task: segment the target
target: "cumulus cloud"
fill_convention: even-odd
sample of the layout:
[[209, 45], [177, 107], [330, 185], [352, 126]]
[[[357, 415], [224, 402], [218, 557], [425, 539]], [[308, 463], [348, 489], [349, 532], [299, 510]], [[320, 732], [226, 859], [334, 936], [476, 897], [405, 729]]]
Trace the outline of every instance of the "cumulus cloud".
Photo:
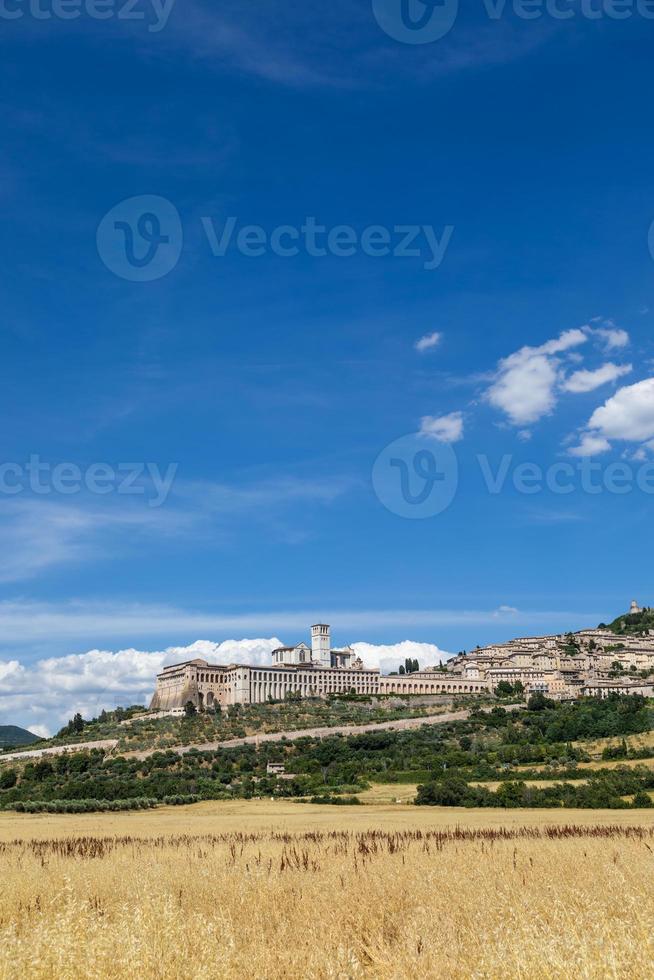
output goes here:
[[632, 364], [619, 365], [609, 362], [594, 370], [587, 370], [583, 369], [575, 372], [563, 382], [561, 386], [564, 391], [575, 393], [587, 393], [605, 384], [616, 380], [632, 371]]
[[421, 668], [436, 665], [441, 661], [445, 662], [454, 655], [442, 650], [435, 644], [406, 640], [394, 644], [386, 645], [377, 645], [364, 642], [356, 642], [351, 645], [356, 654], [360, 657], [366, 666], [373, 667], [379, 667], [383, 674], [396, 669], [403, 664], [406, 658], [418, 659]]
[[144, 651], [131, 648], [114, 652], [95, 649], [84, 653], [44, 659], [26, 667], [17, 660], [0, 661], [0, 720], [8, 719], [39, 734], [54, 733], [77, 711], [87, 718], [120, 705], [147, 704], [152, 696], [156, 674], [166, 665], [200, 657], [215, 663], [245, 663], [255, 665], [269, 664], [271, 651], [282, 644], [277, 637], [262, 639], [227, 640], [220, 643], [201, 640], [188, 646], [170, 647], [160, 651]]
[[592, 414], [588, 428], [601, 431], [607, 438], [630, 441], [645, 441], [654, 438], [654, 376], [629, 386], [622, 387], [609, 399]]
[[[199, 658], [212, 663], [227, 664], [241, 663], [256, 666], [270, 665], [272, 651], [283, 644], [278, 637], [249, 639], [230, 639], [218, 643], [202, 639], [186, 646], [173, 646], [157, 651], [146, 651], [130, 648], [114, 652], [96, 649], [84, 653], [43, 659], [27, 667], [17, 660], [0, 661], [0, 723], [15, 723], [43, 736], [53, 733], [77, 712], [88, 718], [96, 716], [103, 710], [113, 710], [117, 705], [148, 704], [153, 693], [156, 674], [167, 665]], [[429, 666], [452, 656], [435, 645], [407, 640], [393, 645], [376, 645], [363, 642], [353, 644], [353, 648], [367, 666], [380, 667], [383, 672], [395, 669], [408, 657], [417, 658], [422, 666]]]
[[414, 346], [416, 351], [422, 353], [426, 351], [434, 349], [439, 346], [442, 340], [442, 333], [436, 331], [429, 334], [425, 335], [415, 342]]
[[451, 443], [459, 441], [463, 438], [464, 422], [462, 412], [458, 411], [446, 415], [437, 417], [431, 416], [426, 416], [421, 419], [419, 434], [425, 436], [435, 439], [441, 442]]
[[611, 440], [649, 444], [654, 438], [654, 377], [620, 388], [619, 390], [601, 406], [594, 411], [582, 435], [580, 445], [570, 450], [571, 455], [591, 455], [590, 449], [600, 452], [609, 450]]
[[623, 329], [616, 327], [612, 321], [606, 321], [604, 327], [594, 328], [591, 331], [602, 340], [605, 350], [609, 351], [613, 350], [622, 349], [628, 345], [630, 340], [628, 332]]
[[611, 448], [611, 444], [602, 436], [598, 434], [588, 433], [584, 433], [578, 445], [569, 449], [569, 454], [578, 457], [585, 457], [598, 455], [607, 451]]
[[552, 411], [556, 404], [556, 388], [559, 377], [560, 356], [586, 342], [589, 338], [583, 330], [574, 328], [563, 332], [558, 336], [537, 347], [526, 346], [500, 361], [494, 382], [485, 394], [488, 402], [506, 415], [510, 423], [521, 427], [535, 422]]

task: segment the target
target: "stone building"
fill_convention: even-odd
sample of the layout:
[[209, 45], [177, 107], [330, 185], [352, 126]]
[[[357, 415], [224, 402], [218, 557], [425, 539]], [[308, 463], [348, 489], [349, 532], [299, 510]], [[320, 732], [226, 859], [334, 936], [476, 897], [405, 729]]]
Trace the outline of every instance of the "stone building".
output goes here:
[[213, 665], [201, 659], [168, 666], [159, 675], [150, 708], [167, 714], [181, 711], [190, 700], [199, 710], [210, 709], [215, 705], [253, 704], [280, 700], [290, 695], [304, 698], [351, 692], [364, 695], [451, 695], [492, 693], [500, 682], [522, 683], [525, 695], [538, 691], [558, 700], [590, 695], [603, 696], [611, 692], [648, 691], [651, 685], [642, 681], [648, 673], [654, 674], [654, 636], [618, 635], [604, 628], [540, 637], [522, 637], [455, 656], [444, 667], [425, 669], [410, 674], [382, 675], [378, 668], [366, 668], [351, 647], [333, 649], [329, 625], [317, 624], [311, 627], [311, 646], [303, 642], [273, 650], [271, 667], [239, 664]]
[[272, 666], [258, 666], [239, 664], [213, 665], [202, 659], [198, 659], [165, 667], [157, 677], [156, 689], [150, 705], [151, 710], [166, 712], [180, 711], [190, 701], [200, 710], [210, 709], [217, 705], [254, 704], [283, 699], [291, 694], [300, 697], [324, 697], [332, 693], [353, 693], [366, 695], [389, 694], [439, 694], [488, 693], [491, 685], [489, 680], [482, 678], [460, 677], [435, 669], [404, 675], [381, 676], [379, 668], [366, 668], [351, 648], [331, 649], [330, 626], [316, 623], [311, 629], [311, 648], [303, 643], [290, 647], [281, 647], [272, 652]]

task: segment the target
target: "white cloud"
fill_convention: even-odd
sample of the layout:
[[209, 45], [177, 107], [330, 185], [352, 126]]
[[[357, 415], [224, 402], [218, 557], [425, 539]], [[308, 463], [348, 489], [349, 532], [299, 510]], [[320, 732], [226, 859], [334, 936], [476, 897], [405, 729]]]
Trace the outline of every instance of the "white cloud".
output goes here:
[[580, 329], [570, 329], [538, 347], [526, 346], [500, 361], [495, 380], [486, 393], [487, 400], [495, 407], [505, 413], [512, 425], [521, 426], [532, 424], [553, 411], [556, 403], [556, 387], [559, 376], [560, 355], [586, 342], [588, 336]]
[[129, 553], [139, 539], [180, 542], [185, 540], [196, 543], [210, 528], [214, 542], [220, 542], [220, 535], [230, 533], [236, 520], [258, 521], [277, 538], [285, 533], [284, 517], [292, 513], [288, 526], [295, 535], [301, 533], [303, 517], [310, 521], [313, 509], [328, 506], [354, 484], [336, 476], [307, 479], [290, 475], [247, 484], [177, 481], [163, 506], [148, 506], [147, 498], [130, 496], [116, 492], [101, 498], [89, 494], [79, 495], [73, 500], [53, 494], [48, 497], [34, 497], [28, 492], [4, 501], [0, 513], [0, 583], [26, 580], [60, 566], [82, 563]]
[[124, 534], [124, 541], [133, 543], [137, 534], [168, 534], [179, 531], [192, 522], [190, 516], [168, 508], [151, 508], [135, 505], [133, 499], [115, 497], [101, 502], [87, 499], [74, 503], [27, 496], [4, 501], [0, 515], [0, 550], [4, 557], [0, 565], [0, 582], [18, 581], [33, 577], [54, 567], [97, 559], [99, 551], [106, 556], [115, 554], [120, 536]]
[[185, 647], [171, 647], [167, 649], [165, 663], [169, 664], [188, 659], [200, 658], [215, 663], [227, 664], [240, 663], [256, 666], [263, 666], [271, 664], [271, 652], [284, 644], [277, 636], [265, 639], [245, 639], [237, 640], [231, 639], [216, 643], [211, 641], [201, 640]]
[[[242, 663], [257, 666], [270, 665], [272, 651], [283, 644], [279, 638], [231, 639], [218, 643], [202, 639], [186, 646], [172, 646], [160, 651], [146, 651], [130, 648], [114, 652], [96, 649], [83, 653], [43, 659], [27, 667], [16, 660], [0, 661], [0, 719], [9, 718], [39, 735], [52, 734], [77, 712], [88, 718], [120, 705], [147, 704], [152, 696], [156, 675], [166, 665], [197, 658], [220, 664]], [[384, 671], [395, 669], [408, 657], [416, 657], [424, 667], [452, 656], [433, 644], [406, 640], [397, 644], [377, 645], [363, 642], [353, 644], [353, 648], [369, 667], [379, 667]]]
[[627, 451], [626, 450], [622, 457], [630, 461], [638, 462], [642, 462], [648, 460], [648, 454], [645, 448], [641, 447], [637, 449], [632, 451]]
[[575, 372], [563, 382], [561, 386], [562, 390], [573, 393], [587, 393], [605, 384], [616, 380], [632, 371], [632, 365], [618, 365], [609, 362], [594, 370], [580, 370]]
[[[307, 623], [319, 621], [336, 623], [341, 636], [347, 632], [414, 629], [424, 631], [433, 628], [452, 626], [464, 627], [497, 625], [498, 618], [510, 617], [513, 625], [522, 624], [532, 630], [541, 624], [547, 631], [560, 630], [567, 622], [598, 622], [602, 612], [523, 612], [507, 605], [495, 610], [423, 610], [415, 609], [288, 611], [227, 616], [186, 611], [169, 607], [71, 604], [60, 608], [42, 603], [19, 601], [0, 603], [0, 634], [5, 644], [26, 644], [35, 639], [45, 640], [50, 648], [71, 637], [128, 635], [147, 637], [179, 631], [201, 633], [257, 629], [264, 625], [281, 629], [287, 643], [307, 639]], [[167, 664], [198, 658], [221, 663], [269, 664], [271, 651], [283, 642], [276, 636], [253, 639], [199, 640], [187, 645], [174, 645], [148, 650], [126, 647], [114, 651], [96, 648], [79, 653], [48, 657], [25, 663], [16, 658], [0, 659], [0, 724], [18, 724], [42, 735], [56, 731], [77, 711], [87, 718], [120, 705], [147, 704], [153, 692], [156, 674]], [[406, 640], [392, 644], [351, 643], [356, 652], [369, 666], [378, 666], [384, 671], [395, 669], [407, 657], [416, 658], [426, 667], [451, 656], [435, 644]]]
[[51, 733], [47, 726], [39, 724], [31, 724], [29, 730], [31, 733], [36, 735], [42, 738], [48, 738], [51, 734]]
[[103, 710], [110, 710], [119, 705], [148, 704], [153, 691], [156, 674], [167, 664], [198, 658], [225, 664], [238, 662], [256, 665], [269, 664], [271, 651], [282, 644], [277, 637], [266, 639], [227, 640], [221, 643], [200, 640], [186, 647], [169, 647], [162, 651], [144, 651], [131, 648], [113, 652], [96, 649], [84, 653], [43, 659], [27, 667], [16, 660], [0, 662], [0, 718], [12, 717], [19, 724], [38, 734], [53, 733], [78, 711], [85, 717], [93, 717]]
[[414, 345], [415, 349], [421, 353], [435, 348], [441, 344], [443, 334], [439, 332], [435, 332], [422, 336]]
[[606, 451], [611, 448], [611, 440], [615, 440], [648, 444], [654, 437], [654, 377], [620, 388], [619, 390], [601, 406], [594, 411], [581, 437], [580, 444], [569, 451], [572, 455], [585, 456]]
[[615, 439], [629, 441], [645, 441], [654, 438], [654, 376], [632, 385], [620, 388], [616, 393], [594, 412], [588, 424], [588, 429], [600, 431], [607, 439]]
[[622, 349], [628, 345], [630, 340], [628, 332], [615, 326], [612, 321], [606, 321], [605, 326], [600, 328], [593, 329], [593, 333], [601, 338], [606, 351]]
[[600, 454], [608, 451], [611, 447], [610, 443], [601, 435], [590, 433], [584, 433], [578, 446], [568, 449], [570, 455], [581, 457], [586, 457]]
[[611, 440], [645, 444], [650, 449], [654, 443], [654, 376], [629, 386], [622, 387], [601, 406], [594, 411], [581, 437], [580, 445], [568, 451], [573, 455], [584, 456], [606, 451], [611, 448]]
[[[295, 641], [306, 636], [309, 623], [322, 621], [334, 624], [344, 642], [351, 633], [364, 632], [423, 630], [442, 627], [492, 624], [493, 612], [481, 609], [434, 609], [394, 608], [370, 609], [326, 608], [282, 609], [226, 614], [161, 604], [145, 604], [117, 602], [67, 602], [62, 604], [16, 599], [0, 601], [0, 649], [13, 651], [20, 647], [37, 652], [45, 646], [50, 650], [64, 648], [72, 643], [79, 645], [101, 640], [108, 644], [126, 640], [131, 644], [138, 639], [155, 644], [160, 637], [170, 638], [209, 635], [260, 634], [274, 631]], [[531, 626], [559, 620], [565, 623], [570, 618], [591, 622], [603, 615], [601, 610], [572, 613], [524, 611], [520, 619]], [[168, 649], [188, 649], [186, 645]]]
[[421, 419], [419, 434], [425, 436], [435, 439], [442, 442], [451, 443], [459, 441], [463, 438], [464, 421], [462, 412], [454, 412], [447, 415], [438, 417], [426, 416]]
[[383, 674], [393, 670], [397, 670], [400, 664], [404, 664], [406, 658], [418, 659], [421, 668], [435, 665], [450, 658], [453, 654], [442, 650], [435, 644], [406, 640], [394, 644], [386, 645], [382, 644], [378, 645], [365, 642], [358, 642], [351, 644], [353, 650], [362, 660], [367, 667], [379, 667]]
[[[534, 350], [538, 351], [551, 355], [563, 353], [586, 342], [587, 338], [583, 330], [577, 328], [573, 328], [562, 332], [558, 338], [554, 338]], [[523, 348], [524, 351], [530, 348]]]

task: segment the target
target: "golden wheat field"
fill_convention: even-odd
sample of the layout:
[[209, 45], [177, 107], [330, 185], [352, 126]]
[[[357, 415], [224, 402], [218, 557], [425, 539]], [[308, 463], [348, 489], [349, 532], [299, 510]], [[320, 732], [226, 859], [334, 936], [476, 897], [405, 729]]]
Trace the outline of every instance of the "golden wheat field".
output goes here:
[[0, 816], [0, 978], [111, 978], [246, 977], [266, 978], [543, 977], [650, 977], [654, 960], [654, 817], [648, 813], [597, 811], [458, 811], [403, 806], [325, 807], [263, 802], [214, 804], [130, 814], [62, 816]]

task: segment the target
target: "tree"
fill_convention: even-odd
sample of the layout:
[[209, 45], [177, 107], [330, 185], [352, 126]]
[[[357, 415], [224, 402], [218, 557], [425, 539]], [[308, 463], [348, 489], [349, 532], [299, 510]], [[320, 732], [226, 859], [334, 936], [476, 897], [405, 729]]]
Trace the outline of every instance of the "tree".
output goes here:
[[0, 773], [0, 789], [11, 789], [17, 784], [17, 772], [13, 769], [7, 769]]
[[399, 668], [399, 673], [400, 675], [404, 675], [406, 674], [406, 670], [404, 666], [405, 665], [400, 665]]
[[195, 704], [190, 700], [186, 702], [184, 709], [185, 715], [187, 718], [197, 716], [197, 710]]
[[514, 688], [509, 682], [505, 681], [500, 681], [493, 692], [499, 697], [510, 696], [514, 693]]
[[513, 686], [513, 693], [517, 695], [523, 694], [525, 689], [523, 683], [518, 679]]
[[544, 693], [540, 691], [535, 691], [530, 696], [527, 703], [527, 707], [529, 711], [541, 711], [556, 706], [554, 701], [545, 697]]

